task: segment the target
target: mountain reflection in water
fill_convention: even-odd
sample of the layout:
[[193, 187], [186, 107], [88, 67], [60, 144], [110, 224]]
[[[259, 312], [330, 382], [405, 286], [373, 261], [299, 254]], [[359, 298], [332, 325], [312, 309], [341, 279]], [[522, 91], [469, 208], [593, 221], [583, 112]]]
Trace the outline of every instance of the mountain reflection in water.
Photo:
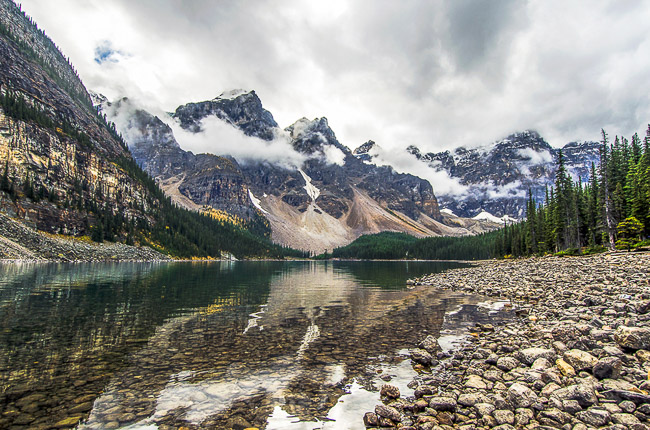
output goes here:
[[0, 289], [0, 384], [0, 427], [46, 428], [56, 424], [89, 428], [237, 428], [274, 426], [274, 421], [303, 422], [302, 428], [322, 428], [314, 424], [337, 416], [339, 424], [351, 420], [344, 428], [363, 428], [360, 412], [351, 417], [342, 412], [341, 398], [348, 392], [376, 389], [377, 368], [410, 369], [410, 364], [395, 356], [399, 350], [413, 346], [426, 333], [438, 336], [445, 323], [445, 314], [464, 315], [463, 322], [482, 318], [477, 306], [482, 299], [432, 290], [404, 290], [405, 279], [459, 265], [450, 263], [412, 262], [221, 262], [215, 263], [41, 265], [3, 265]]

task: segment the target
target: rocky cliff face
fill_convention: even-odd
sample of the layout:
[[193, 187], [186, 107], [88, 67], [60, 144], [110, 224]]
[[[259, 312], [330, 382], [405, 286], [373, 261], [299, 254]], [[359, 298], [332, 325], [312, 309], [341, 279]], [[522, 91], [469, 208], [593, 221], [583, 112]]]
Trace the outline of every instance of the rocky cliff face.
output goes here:
[[98, 208], [120, 214], [129, 219], [146, 219], [145, 212], [156, 202], [141, 182], [133, 178], [125, 169], [131, 157], [117, 136], [92, 107], [89, 96], [75, 72], [51, 41], [9, 0], [1, 0], [0, 5], [0, 90], [3, 102], [0, 108], [0, 173], [3, 177], [4, 192], [0, 192], [0, 210], [24, 219], [44, 231], [69, 234], [86, 234], [94, 219], [93, 211]]
[[[234, 159], [210, 154], [194, 154], [181, 148], [173, 135], [172, 129], [159, 118], [143, 110], [134, 108], [127, 98], [111, 103], [101, 96], [97, 96], [98, 107], [111, 118], [125, 111], [129, 112], [126, 122], [121, 124], [127, 138], [132, 155], [143, 169], [156, 179], [165, 192], [187, 209], [198, 210], [207, 207], [223, 210], [246, 219], [256, 216], [256, 210], [249, 199], [248, 192], [240, 167]], [[191, 118], [190, 108], [183, 107], [184, 117]], [[200, 125], [188, 120], [185, 124], [194, 124], [187, 127]]]
[[[466, 189], [439, 196], [440, 205], [458, 215], [464, 217], [474, 217], [484, 212], [500, 217], [524, 218], [528, 191], [532, 191], [535, 199], [539, 202], [543, 201], [545, 186], [553, 184], [559, 149], [553, 148], [537, 133], [531, 130], [513, 134], [504, 139], [482, 147], [469, 149], [461, 147], [454, 150], [435, 153], [422, 153], [416, 146], [411, 146], [406, 149], [419, 160], [435, 170], [444, 171], [452, 178], [457, 178]], [[567, 168], [576, 181], [578, 177], [587, 180], [592, 161], [598, 163], [599, 154], [599, 144], [595, 142], [572, 142], [562, 148]], [[354, 151], [360, 160], [372, 160], [372, 145], [365, 144]]]
[[[256, 93], [235, 91], [223, 94], [210, 101], [186, 104], [176, 109], [172, 117], [184, 130], [194, 133], [204, 133], [204, 121], [218, 119], [238, 128], [246, 135], [271, 144], [279, 138], [288, 143], [287, 150], [294, 153], [286, 163], [271, 163], [264, 159], [264, 153], [240, 162], [226, 155], [196, 154], [182, 150], [163, 121], [141, 111], [131, 115], [123, 130], [136, 160], [162, 184], [168, 194], [184, 205], [195, 208], [202, 205], [243, 215], [252, 211], [269, 219], [275, 241], [298, 248], [321, 251], [348, 243], [360, 235], [387, 230], [402, 231], [418, 236], [471, 234], [497, 226], [488, 222], [470, 223], [472, 228], [457, 222], [445, 226], [432, 186], [426, 180], [407, 174], [399, 174], [387, 166], [378, 167], [357, 158], [345, 145], [341, 144], [325, 118], [310, 120], [303, 118], [283, 130], [278, 128], [273, 116], [264, 109]], [[121, 106], [115, 102], [113, 115], [117, 115]]]
[[70, 63], [68, 59], [63, 56], [53, 41], [40, 30], [31, 18], [27, 17], [12, 0], [0, 0], [0, 25], [10, 34], [10, 38], [18, 45], [28, 46], [35, 55], [29, 59], [38, 63], [40, 67], [46, 70], [56, 82], [60, 86], [75, 99], [86, 105], [90, 105], [91, 101], [90, 97], [77, 73]]

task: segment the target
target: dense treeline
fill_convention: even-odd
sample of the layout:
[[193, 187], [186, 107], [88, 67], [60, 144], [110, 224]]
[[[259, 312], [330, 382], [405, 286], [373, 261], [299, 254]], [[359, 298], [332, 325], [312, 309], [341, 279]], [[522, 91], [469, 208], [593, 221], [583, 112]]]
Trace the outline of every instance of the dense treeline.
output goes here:
[[362, 236], [348, 245], [333, 250], [332, 254], [320, 256], [320, 258], [365, 259], [419, 259], [442, 260], [475, 260], [492, 258], [496, 255], [495, 250], [503, 246], [504, 233], [500, 230], [475, 236], [455, 237], [431, 237], [419, 239], [405, 233], [387, 232]]
[[590, 178], [578, 178], [574, 182], [567, 171], [561, 151], [558, 157], [558, 166], [554, 186], [547, 188], [545, 201], [538, 204], [529, 196], [526, 221], [507, 226], [497, 231], [469, 237], [435, 237], [420, 239], [401, 233], [386, 233], [364, 236], [346, 246], [334, 249], [332, 254], [321, 257], [373, 259], [449, 259], [470, 260], [512, 256], [542, 255], [551, 253], [572, 254], [600, 252], [608, 248], [628, 249], [645, 244], [640, 242], [650, 234], [650, 125], [642, 142], [637, 133], [629, 140], [617, 137], [612, 144], [605, 131], [602, 131], [600, 162], [598, 166], [592, 165]]
[[335, 258], [352, 259], [401, 259], [406, 257], [410, 248], [418, 239], [405, 233], [389, 232], [383, 232], [376, 234], [362, 236], [346, 246], [334, 249], [331, 256]]
[[559, 154], [557, 171], [554, 186], [547, 191], [546, 201], [539, 205], [529, 198], [526, 221], [507, 228], [504, 232], [503, 248], [496, 250], [501, 253], [519, 256], [555, 252], [579, 253], [582, 248], [592, 251], [604, 248], [630, 248], [650, 233], [650, 125], [642, 142], [637, 133], [629, 140], [617, 136], [612, 144], [603, 129], [602, 135], [599, 166], [592, 164], [590, 177], [586, 183], [580, 178], [574, 182], [567, 172], [562, 154]]

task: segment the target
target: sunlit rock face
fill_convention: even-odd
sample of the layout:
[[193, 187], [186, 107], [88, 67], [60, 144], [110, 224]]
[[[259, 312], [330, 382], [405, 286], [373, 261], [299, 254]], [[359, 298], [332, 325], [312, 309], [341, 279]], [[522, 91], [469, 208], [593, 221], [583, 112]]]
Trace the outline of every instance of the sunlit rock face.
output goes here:
[[0, 22], [12, 35], [0, 35], [0, 80], [2, 93], [23, 101], [26, 108], [39, 112], [39, 117], [27, 119], [17, 114], [0, 110], [0, 172], [15, 192], [13, 199], [0, 197], [0, 210], [14, 217], [21, 218], [42, 231], [77, 235], [87, 234], [94, 221], [92, 207], [109, 208], [129, 219], [146, 219], [145, 213], [156, 202], [144, 185], [118, 162], [131, 159], [128, 151], [106, 125], [92, 105], [90, 96], [73, 68], [63, 56], [54, 43], [27, 18], [13, 1], [1, 1], [0, 6]]

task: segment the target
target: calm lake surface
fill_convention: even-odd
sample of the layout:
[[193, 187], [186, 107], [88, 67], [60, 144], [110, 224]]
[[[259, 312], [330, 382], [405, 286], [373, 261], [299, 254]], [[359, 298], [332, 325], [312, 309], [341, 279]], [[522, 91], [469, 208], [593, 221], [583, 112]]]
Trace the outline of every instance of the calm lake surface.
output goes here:
[[459, 339], [456, 334], [465, 331], [468, 325], [491, 318], [500, 307], [483, 299], [429, 288], [405, 289], [405, 280], [416, 276], [462, 266], [458, 263], [414, 262], [202, 262], [198, 263], [0, 264], [0, 428], [165, 429], [175, 428], [363, 429], [362, 416], [379, 402], [378, 387], [388, 378], [407, 395], [412, 392], [406, 385], [416, 373], [403, 353], [427, 334], [439, 335], [444, 346]]

